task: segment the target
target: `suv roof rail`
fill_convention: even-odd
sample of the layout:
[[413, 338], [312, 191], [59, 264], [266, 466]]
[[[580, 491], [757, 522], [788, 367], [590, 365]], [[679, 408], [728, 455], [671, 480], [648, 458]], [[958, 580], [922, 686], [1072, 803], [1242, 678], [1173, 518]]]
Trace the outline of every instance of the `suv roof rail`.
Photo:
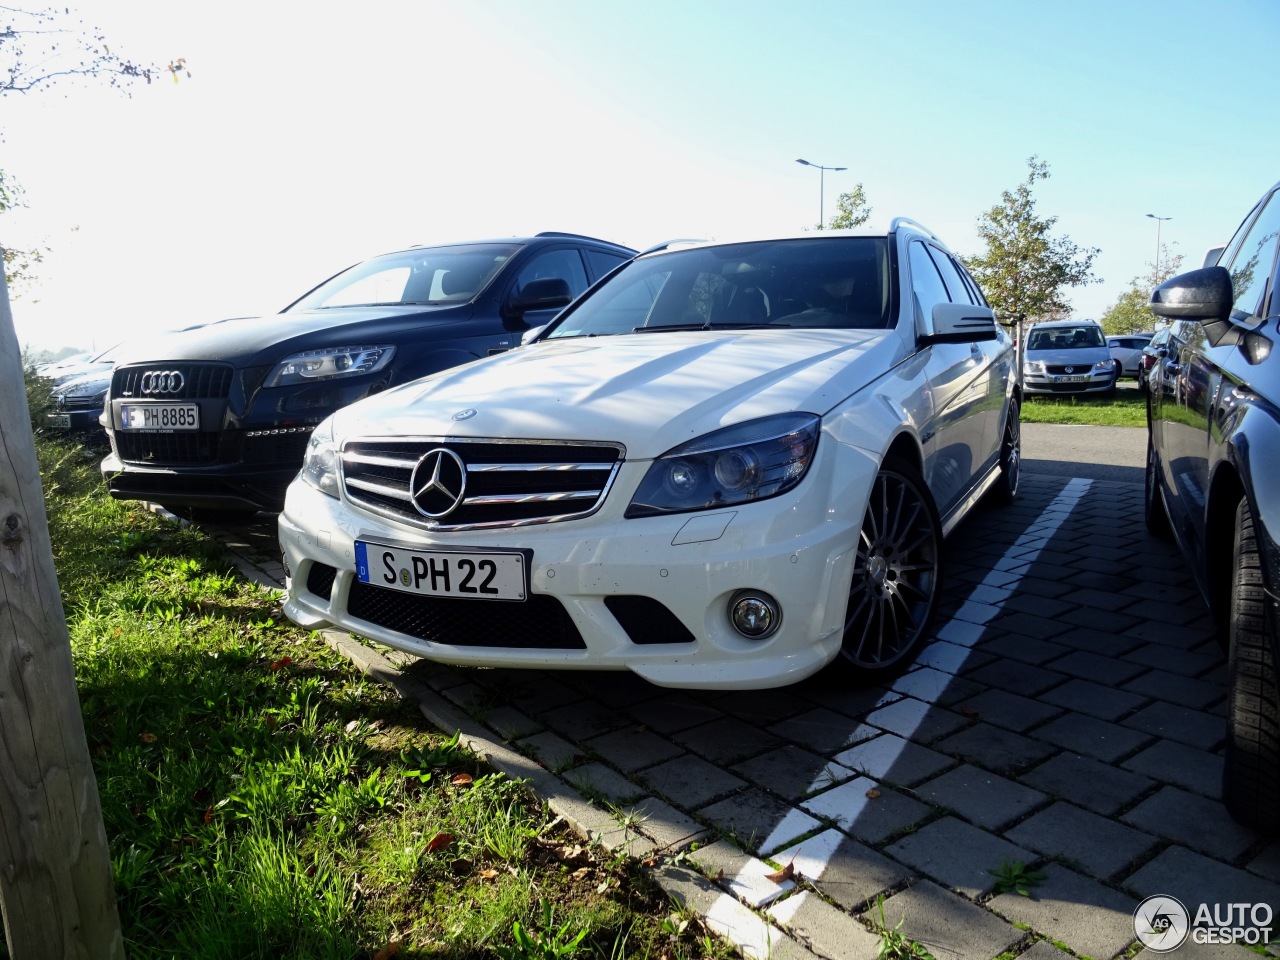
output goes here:
[[941, 243], [940, 238], [929, 229], [917, 221], [906, 217], [896, 217], [891, 221], [890, 228], [890, 232], [894, 232], [898, 230], [900, 226], [908, 226], [917, 230], [925, 234], [929, 237]]
[[706, 242], [706, 238], [675, 238], [653, 245], [641, 251], [637, 256], [642, 256], [667, 249], [674, 245], [686, 243], [699, 243]]
[[563, 238], [585, 240], [606, 244], [610, 246], [619, 247], [623, 245], [591, 236], [571, 232], [551, 231], [543, 231], [534, 235], [539, 238]]

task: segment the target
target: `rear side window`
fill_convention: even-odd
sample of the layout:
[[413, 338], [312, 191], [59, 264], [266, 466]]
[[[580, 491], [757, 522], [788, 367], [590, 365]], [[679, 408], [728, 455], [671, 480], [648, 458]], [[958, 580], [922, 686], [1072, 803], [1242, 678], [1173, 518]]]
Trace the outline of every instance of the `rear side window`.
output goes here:
[[943, 278], [952, 303], [975, 303], [956, 266], [949, 257], [936, 248], [929, 248], [929, 252]]
[[521, 268], [512, 292], [517, 295], [526, 283], [536, 279], [556, 278], [563, 279], [568, 283], [572, 297], [576, 298], [584, 292], [588, 284], [582, 260], [576, 248], [567, 248], [543, 252], [535, 255]]
[[594, 249], [588, 248], [584, 252], [594, 274], [597, 278], [602, 277], [630, 258], [625, 256]]

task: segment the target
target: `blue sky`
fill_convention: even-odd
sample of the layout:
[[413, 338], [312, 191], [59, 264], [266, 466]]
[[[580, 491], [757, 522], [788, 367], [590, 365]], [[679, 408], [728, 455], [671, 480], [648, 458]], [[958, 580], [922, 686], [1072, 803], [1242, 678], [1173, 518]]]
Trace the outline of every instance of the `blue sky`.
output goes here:
[[8, 244], [48, 243], [40, 286], [13, 304], [19, 342], [34, 348], [96, 345], [195, 320], [276, 311], [315, 283], [356, 260], [400, 246], [559, 229], [593, 234], [640, 247], [671, 237], [795, 232], [817, 221], [820, 176], [794, 159], [849, 168], [824, 177], [828, 217], [838, 193], [861, 181], [877, 218], [904, 214], [924, 222], [961, 254], [979, 253], [976, 218], [1024, 178], [1031, 154], [1049, 162], [1052, 178], [1037, 187], [1038, 209], [1079, 245], [1102, 248], [1094, 272], [1105, 281], [1072, 293], [1077, 315], [1098, 317], [1155, 256], [1156, 224], [1145, 213], [1167, 216], [1160, 239], [1197, 266], [1205, 248], [1226, 239], [1257, 197], [1280, 177], [1280, 136], [1273, 121], [1279, 83], [1270, 52], [1280, 40], [1280, 3], [1268, 2], [896, 2], [556, 2], [392, 0], [370, 4], [230, 1], [196, 5], [157, 0], [96, 0], [75, 9], [105, 30], [114, 48], [142, 60], [186, 56], [193, 78], [136, 88], [130, 98], [92, 86], [66, 84], [43, 96], [5, 99], [0, 166], [26, 186], [29, 206], [2, 227]]

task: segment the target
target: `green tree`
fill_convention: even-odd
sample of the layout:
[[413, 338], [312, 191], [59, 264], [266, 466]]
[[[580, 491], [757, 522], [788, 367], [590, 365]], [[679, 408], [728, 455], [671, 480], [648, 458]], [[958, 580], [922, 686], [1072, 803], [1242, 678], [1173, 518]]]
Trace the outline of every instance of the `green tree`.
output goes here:
[[1116, 301], [1106, 310], [1101, 319], [1101, 323], [1107, 335], [1119, 335], [1150, 330], [1153, 324], [1153, 317], [1150, 311], [1151, 294], [1157, 286], [1179, 272], [1184, 254], [1169, 254], [1165, 247], [1158, 267], [1153, 262], [1147, 274], [1133, 278], [1128, 289], [1117, 297]]
[[827, 229], [852, 229], [866, 222], [870, 217], [872, 209], [866, 202], [865, 192], [862, 183], [857, 183], [852, 191], [840, 194], [837, 204], [838, 213], [828, 221]]
[[67, 78], [91, 78], [120, 88], [137, 80], [148, 82], [167, 73], [176, 81], [182, 73], [188, 75], [183, 57], [172, 60], [166, 67], [138, 62], [122, 57], [110, 49], [101, 30], [71, 16], [70, 11], [64, 7], [29, 10], [0, 5], [0, 95], [12, 93], [25, 94]]
[[[4, 276], [13, 297], [17, 299], [32, 277], [33, 267], [43, 260], [45, 249], [40, 247], [24, 250], [11, 248], [5, 244], [3, 252]], [[0, 217], [17, 207], [26, 206], [22, 188], [9, 176], [0, 169]]]
[[978, 234], [987, 247], [983, 254], [962, 258], [1001, 319], [1021, 324], [1065, 313], [1071, 309], [1065, 295], [1068, 288], [1098, 282], [1092, 275], [1092, 266], [1099, 249], [1079, 247], [1066, 236], [1054, 236], [1052, 232], [1058, 217], [1037, 217], [1033, 189], [1036, 183], [1050, 177], [1048, 164], [1033, 156], [1028, 159], [1027, 178], [1013, 190], [1002, 192], [1001, 202], [978, 218]]

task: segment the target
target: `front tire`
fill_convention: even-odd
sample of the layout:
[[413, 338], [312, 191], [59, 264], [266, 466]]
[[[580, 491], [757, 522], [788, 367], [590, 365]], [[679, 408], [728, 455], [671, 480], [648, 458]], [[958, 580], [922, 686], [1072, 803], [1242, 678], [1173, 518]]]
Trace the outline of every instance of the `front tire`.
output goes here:
[[1010, 403], [1000, 453], [1000, 475], [992, 488], [992, 500], [1001, 505], [1011, 505], [1016, 498], [1020, 479], [1021, 455], [1020, 404], [1017, 398], [1013, 398]]
[[861, 528], [847, 606], [840, 660], [846, 668], [864, 677], [893, 674], [912, 662], [935, 610], [941, 572], [942, 529], [935, 505], [917, 472], [906, 465], [886, 463], [875, 477]]
[[1246, 498], [1242, 498], [1236, 512], [1229, 628], [1229, 686], [1227, 740], [1223, 780], [1224, 801], [1233, 819], [1261, 833], [1275, 833], [1280, 824], [1280, 702], [1272, 644], [1274, 632], [1263, 587], [1261, 562], [1253, 515]]
[[1147, 529], [1152, 535], [1161, 539], [1168, 540], [1172, 538], [1172, 529], [1159, 485], [1159, 477], [1154, 446], [1148, 429], [1146, 463], [1144, 477], [1144, 518]]

